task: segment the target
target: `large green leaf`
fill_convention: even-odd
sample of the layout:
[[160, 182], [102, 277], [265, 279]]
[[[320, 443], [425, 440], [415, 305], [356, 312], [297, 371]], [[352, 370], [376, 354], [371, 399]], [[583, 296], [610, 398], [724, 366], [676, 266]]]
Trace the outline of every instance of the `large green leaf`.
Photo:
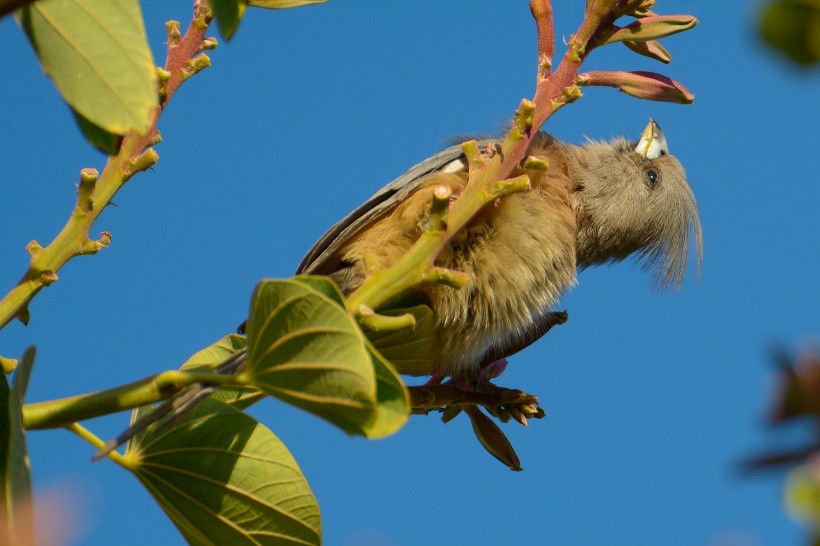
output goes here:
[[366, 335], [378, 352], [392, 364], [399, 373], [410, 375], [430, 375], [437, 352], [437, 337], [433, 313], [428, 305], [418, 305], [409, 308], [385, 310], [379, 313], [390, 316], [397, 316], [409, 313], [415, 317], [415, 327], [397, 330], [385, 331], [368, 331]]
[[158, 103], [155, 81], [156, 69], [147, 41], [138, 0], [61, 0], [36, 2], [20, 10], [20, 21], [42, 64], [43, 69], [53, 80], [65, 100], [78, 115], [97, 128], [121, 136], [131, 130], [143, 133], [150, 127], [152, 113]]
[[[248, 353], [248, 371], [257, 388], [326, 419], [351, 434], [367, 434], [367, 423], [372, 420], [377, 404], [376, 376], [364, 336], [353, 319], [335, 297], [327, 296], [327, 290], [337, 290], [329, 279], [303, 277], [299, 279], [260, 281], [254, 292], [247, 328], [249, 342]], [[317, 289], [310, 284], [320, 284], [323, 288]]]
[[0, 485], [2, 492], [0, 499], [0, 544], [27, 544], [29, 539], [34, 536], [30, 505], [31, 487], [29, 466], [22, 415], [22, 406], [35, 355], [35, 348], [29, 348], [24, 354], [22, 359], [16, 370], [11, 389], [4, 374], [0, 380]]
[[403, 382], [394, 367], [368, 342], [368, 348], [376, 374], [377, 386], [377, 408], [371, 419], [365, 426], [365, 434], [371, 438], [379, 438], [393, 434], [403, 426], [409, 417], [411, 404], [409, 394]]
[[308, 287], [313, 290], [322, 293], [331, 300], [341, 306], [345, 306], [344, 297], [336, 284], [329, 277], [312, 275], [298, 275], [290, 279]]
[[[188, 371], [212, 371], [227, 359], [246, 348], [247, 341], [244, 336], [231, 334], [222, 338], [212, 345], [196, 353], [182, 365], [181, 370]], [[210, 397], [230, 404], [237, 409], [245, 409], [268, 395], [257, 390], [231, 387], [224, 387], [219, 389]]]
[[217, 400], [207, 399], [172, 425], [155, 433], [152, 426], [132, 439], [125, 454], [126, 463], [176, 525], [191, 545], [318, 545], [321, 541], [321, 525], [318, 505], [296, 462], [283, 443], [267, 428], [245, 414]]

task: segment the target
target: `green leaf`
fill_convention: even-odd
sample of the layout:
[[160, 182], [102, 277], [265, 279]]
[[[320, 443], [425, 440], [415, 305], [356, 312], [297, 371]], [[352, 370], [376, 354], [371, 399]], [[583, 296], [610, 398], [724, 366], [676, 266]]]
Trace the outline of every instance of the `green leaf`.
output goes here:
[[760, 32], [762, 37], [768, 44], [787, 56], [794, 62], [804, 65], [812, 65], [820, 61], [820, 0], [780, 0], [769, 3], [762, 13], [760, 21]]
[[204, 371], [213, 371], [220, 364], [229, 357], [247, 347], [247, 339], [243, 336], [236, 334], [230, 334], [220, 339], [213, 344], [199, 351], [193, 355], [181, 366], [180, 370], [191, 371], [197, 370]]
[[305, 6], [322, 3], [324, 3], [328, 0], [249, 0], [249, 5], [256, 7], [268, 9], [284, 9]]
[[345, 305], [344, 298], [336, 283], [332, 281], [329, 277], [312, 275], [298, 275], [290, 279], [296, 282], [302, 284], [315, 291], [322, 293], [342, 307]]
[[138, 0], [63, 0], [34, 3], [20, 10], [20, 22], [39, 58], [45, 73], [51, 77], [64, 99], [78, 115], [103, 131], [121, 136], [132, 130], [143, 134], [149, 129], [153, 113], [158, 104], [156, 85], [156, 69], [147, 41]]
[[414, 307], [381, 311], [382, 315], [397, 316], [409, 313], [414, 316], [416, 323], [415, 327], [389, 331], [367, 331], [367, 337], [380, 354], [390, 362], [399, 373], [409, 375], [428, 375], [432, 373], [432, 367], [436, 357], [438, 344], [434, 317], [431, 309], [426, 305], [418, 305]]
[[247, 0], [209, 0], [215, 18], [220, 32], [226, 40], [230, 40], [238, 27], [244, 15], [247, 4]]
[[35, 355], [35, 348], [28, 348], [18, 366], [10, 389], [5, 374], [0, 381], [0, 485], [2, 489], [0, 500], [0, 533], [5, 532], [5, 536], [0, 535], [2, 544], [28, 544], [30, 538], [34, 536], [34, 531], [30, 501], [31, 494], [30, 471], [23, 424], [22, 407]]
[[71, 109], [73, 115], [78, 126], [88, 142], [93, 146], [108, 155], [115, 155], [118, 151], [124, 136], [111, 133], [91, 122], [76, 111], [77, 110]]
[[368, 347], [376, 375], [377, 385], [377, 408], [371, 419], [365, 426], [366, 435], [370, 438], [379, 438], [388, 436], [399, 430], [406, 422], [410, 414], [410, 399], [409, 392], [395, 369], [369, 342]]
[[[188, 371], [214, 371], [217, 366], [236, 353], [246, 348], [247, 342], [246, 337], [235, 334], [231, 334], [222, 338], [212, 345], [196, 353], [182, 365], [181, 370]], [[240, 410], [250, 406], [268, 395], [257, 390], [234, 387], [221, 387], [210, 397], [227, 403]]]
[[270, 430], [249, 416], [219, 401], [206, 399], [191, 412], [154, 435], [154, 425], [131, 440], [125, 455], [126, 464], [169, 516], [188, 542], [193, 545], [317, 545], [321, 543], [321, 525], [318, 504], [296, 462], [286, 447]]
[[[376, 376], [364, 336], [353, 319], [338, 301], [339, 297], [329, 297], [326, 290], [337, 290], [329, 279], [315, 278], [311, 280], [262, 280], [254, 291], [247, 328], [248, 338], [248, 372], [257, 388], [330, 421], [349, 433], [367, 435], [367, 424], [373, 417], [377, 402]], [[323, 283], [323, 290], [315, 289], [310, 283]]]

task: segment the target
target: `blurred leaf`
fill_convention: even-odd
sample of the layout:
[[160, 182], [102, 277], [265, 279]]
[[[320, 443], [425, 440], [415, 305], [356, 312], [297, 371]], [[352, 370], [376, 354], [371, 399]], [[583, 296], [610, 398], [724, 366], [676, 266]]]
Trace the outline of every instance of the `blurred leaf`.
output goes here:
[[399, 373], [410, 375], [427, 375], [431, 374], [434, 361], [436, 357], [438, 343], [433, 313], [429, 306], [419, 305], [409, 308], [393, 309], [380, 312], [384, 315], [398, 316], [408, 313], [412, 314], [416, 321], [415, 328], [410, 328], [388, 331], [370, 331], [366, 332], [368, 338], [381, 355], [389, 361]]
[[794, 359], [782, 352], [776, 356], [780, 369], [778, 386], [773, 407], [770, 411], [769, 418], [774, 423], [809, 416], [820, 417], [820, 355], [811, 353], [805, 353]]
[[320, 3], [324, 3], [328, 0], [250, 0], [249, 3], [250, 6], [268, 9], [283, 9], [306, 6]]
[[247, 0], [209, 0], [215, 18], [220, 32], [227, 41], [231, 39], [243, 17], [247, 6]]
[[785, 499], [786, 509], [792, 518], [816, 529], [820, 529], [820, 484], [813, 473], [810, 465], [803, 465], [791, 471], [787, 479], [785, 489]]
[[349, 433], [367, 435], [367, 425], [373, 418], [377, 402], [376, 377], [364, 336], [353, 319], [339, 302], [340, 296], [328, 297], [327, 290], [337, 290], [329, 279], [318, 277], [303, 277], [289, 280], [265, 280], [259, 283], [254, 292], [248, 324], [248, 374], [259, 389], [328, 420]]
[[787, 56], [795, 62], [806, 66], [816, 64], [820, 59], [820, 0], [778, 0], [768, 4], [761, 14], [760, 21], [760, 33], [763, 39], [771, 46]]
[[0, 356], [0, 368], [2, 368], [2, 373], [7, 375], [12, 373], [15, 370], [19, 363], [18, 359], [9, 358]]
[[143, 133], [149, 129], [153, 112], [158, 103], [155, 81], [156, 68], [147, 42], [138, 0], [63, 0], [56, 2], [36, 2], [20, 10], [20, 22], [39, 58], [45, 73], [51, 77], [61, 94], [74, 111], [91, 124], [107, 132], [120, 135], [132, 130]]
[[7, 544], [26, 543], [22, 537], [33, 537], [34, 531], [31, 510], [23, 505], [29, 501], [31, 494], [30, 468], [28, 459], [22, 413], [22, 407], [35, 355], [35, 348], [28, 348], [18, 366], [10, 389], [5, 374], [0, 380], [0, 485], [3, 491], [0, 500], [0, 543]]
[[820, 451], [820, 446], [815, 445], [797, 450], [788, 451], [772, 452], [747, 458], [741, 461], [740, 470], [746, 472], [753, 472], [780, 467], [786, 465], [794, 465], [799, 463], [803, 463], [810, 457]]
[[521, 471], [520, 461], [511, 444], [499, 427], [476, 406], [469, 405], [463, 407], [472, 424], [475, 435], [486, 450], [497, 459], [514, 471]]
[[365, 434], [371, 438], [379, 438], [393, 434], [405, 424], [410, 414], [410, 397], [406, 387], [395, 369], [383, 356], [368, 343], [368, 348], [373, 364], [376, 376], [377, 386], [377, 408], [372, 420], [365, 425]]
[[[246, 348], [247, 340], [243, 335], [231, 334], [222, 338], [212, 345], [196, 353], [182, 365], [181, 370], [192, 371], [198, 369], [205, 371], [213, 371], [229, 357]], [[229, 404], [240, 410], [250, 406], [267, 396], [266, 394], [254, 389], [246, 389], [235, 387], [223, 387], [216, 390], [210, 397]]]
[[219, 401], [206, 399], [191, 412], [155, 434], [152, 427], [132, 438], [125, 455], [126, 462], [191, 545], [318, 545], [321, 541], [321, 525], [318, 505], [296, 462], [283, 443], [267, 428], [245, 414]]

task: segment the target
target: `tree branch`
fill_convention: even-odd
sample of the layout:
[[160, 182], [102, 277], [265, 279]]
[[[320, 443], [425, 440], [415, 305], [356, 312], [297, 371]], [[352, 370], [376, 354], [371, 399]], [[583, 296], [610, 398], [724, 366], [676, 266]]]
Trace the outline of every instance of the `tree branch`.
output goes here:
[[24, 426], [27, 430], [63, 427], [75, 422], [139, 407], [166, 399], [188, 386], [197, 383], [241, 387], [250, 386], [249, 379], [241, 374], [221, 374], [217, 372], [192, 372], [177, 370], [170, 370], [135, 382], [101, 391], [73, 396], [49, 401], [25, 404], [22, 409]]
[[29, 267], [17, 284], [0, 302], [0, 329], [17, 317], [24, 323], [28, 323], [28, 305], [41, 289], [57, 280], [57, 271], [73, 258], [85, 254], [92, 254], [107, 246], [112, 236], [104, 231], [99, 240], [89, 239], [90, 229], [99, 216], [130, 177], [156, 163], [158, 156], [151, 146], [160, 140], [156, 127], [161, 114], [175, 92], [185, 79], [207, 64], [207, 57], [200, 53], [205, 45], [210, 47], [213, 43], [205, 41], [205, 34], [211, 19], [209, 8], [206, 0], [196, 0], [194, 8], [194, 17], [184, 37], [173, 39], [169, 27], [169, 48], [165, 71], [168, 75], [167, 81], [162, 84], [160, 108], [156, 111], [150, 129], [144, 134], [131, 133], [124, 137], [117, 155], [109, 157], [105, 167], [99, 175], [95, 169], [83, 169], [78, 190], [78, 198], [73, 211], [60, 233], [45, 248], [33, 240], [27, 247], [31, 256]]

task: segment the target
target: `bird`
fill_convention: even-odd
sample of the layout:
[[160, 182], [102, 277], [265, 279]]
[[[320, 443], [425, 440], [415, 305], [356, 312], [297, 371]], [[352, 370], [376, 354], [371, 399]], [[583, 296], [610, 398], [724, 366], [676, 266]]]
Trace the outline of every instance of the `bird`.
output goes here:
[[[447, 376], [463, 385], [476, 384], [505, 366], [507, 357], [540, 339], [552, 326], [567, 319], [564, 313], [553, 311], [563, 293], [577, 285], [577, 271], [634, 257], [641, 267], [653, 273], [654, 284], [658, 289], [680, 288], [693, 246], [699, 272], [703, 257], [703, 237], [698, 207], [681, 162], [669, 152], [668, 142], [658, 123], [651, 119], [636, 142], [619, 136], [607, 142], [588, 139], [581, 145], [566, 143], [544, 132], [536, 133], [526, 154], [547, 160], [547, 170], [520, 167], [511, 175], [528, 174], [530, 190], [509, 195], [485, 207], [437, 256], [436, 265], [468, 273], [467, 283], [460, 288], [426, 283], [414, 288], [432, 309], [438, 341], [435, 362], [423, 372], [437, 382]], [[371, 271], [391, 266], [414, 244], [429, 222], [433, 191], [446, 185], [455, 200], [468, 182], [468, 165], [461, 146], [453, 145], [419, 163], [381, 189], [324, 233], [305, 255], [296, 269], [296, 274], [330, 276], [346, 296], [357, 289]], [[167, 415], [166, 423], [176, 419], [218, 388], [214, 385], [193, 384], [159, 405], [93, 456], [97, 460], [152, 423]], [[242, 349], [215, 368], [217, 373], [235, 373], [245, 366], [248, 354]], [[481, 139], [477, 145], [491, 151], [498, 148], [498, 139]]]
[[[416, 287], [432, 308], [440, 344], [431, 373], [436, 377], [477, 378], [485, 366], [520, 350], [541, 337], [557, 321], [553, 309], [563, 293], [577, 285], [577, 272], [591, 266], [617, 262], [633, 256], [644, 269], [653, 271], [655, 287], [681, 286], [692, 245], [695, 249], [699, 271], [702, 260], [702, 230], [696, 201], [680, 161], [669, 153], [668, 143], [658, 123], [651, 119], [636, 142], [619, 137], [608, 142], [589, 140], [581, 145], [565, 143], [543, 132], [537, 133], [526, 154], [545, 158], [550, 166], [546, 171], [520, 168], [512, 175], [528, 174], [532, 189], [510, 195], [483, 209], [460, 234], [437, 256], [436, 265], [468, 273], [468, 282], [459, 289], [430, 283]], [[461, 147], [456, 144], [417, 164], [382, 189], [331, 228], [309, 250], [297, 268], [297, 274], [329, 275], [346, 295], [359, 287], [369, 271], [390, 267], [417, 241], [429, 219], [433, 190], [446, 185], [456, 199], [468, 182], [468, 168]], [[497, 141], [486, 139], [477, 143], [491, 150]]]

